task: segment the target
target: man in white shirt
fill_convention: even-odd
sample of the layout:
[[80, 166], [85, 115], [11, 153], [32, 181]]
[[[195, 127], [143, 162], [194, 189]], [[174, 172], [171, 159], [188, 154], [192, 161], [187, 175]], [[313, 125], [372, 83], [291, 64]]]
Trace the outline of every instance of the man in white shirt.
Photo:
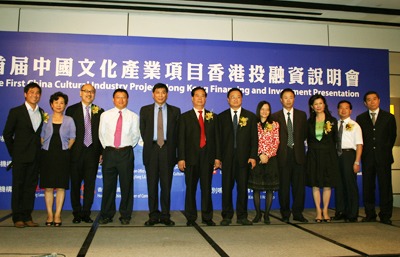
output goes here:
[[101, 208], [101, 213], [99, 223], [106, 224], [113, 221], [112, 219], [116, 211], [115, 200], [117, 185], [117, 177], [119, 176], [121, 195], [121, 200], [119, 209], [120, 215], [120, 220], [122, 225], [128, 225], [130, 221], [133, 208], [133, 180], [134, 156], [132, 148], [135, 147], [138, 142], [140, 134], [139, 127], [139, 116], [126, 108], [128, 103], [129, 96], [127, 91], [123, 89], [116, 89], [113, 94], [114, 108], [103, 113], [100, 118], [99, 133], [99, 139], [104, 149], [103, 154], [103, 166], [102, 170], [103, 178], [103, 192]]
[[350, 117], [352, 110], [352, 104], [346, 100], [342, 100], [337, 104], [338, 114], [341, 120], [338, 120], [338, 133], [337, 150], [339, 163], [339, 167], [341, 174], [341, 185], [335, 188], [335, 201], [336, 211], [335, 216], [331, 219], [336, 220], [341, 220], [343, 219], [350, 222], [355, 222], [357, 221], [359, 206], [359, 192], [357, 184], [357, 174], [360, 170], [360, 160], [362, 152], [363, 143], [361, 127], [354, 121]]
[[8, 116], [3, 133], [4, 140], [9, 154], [12, 159], [12, 187], [11, 206], [13, 217], [14, 226], [17, 228], [32, 227], [36, 227], [40, 225], [33, 222], [31, 214], [34, 208], [35, 192], [38, 182], [38, 174], [41, 148], [40, 137], [42, 127], [45, 116], [43, 110], [38, 106], [41, 96], [41, 87], [36, 83], [30, 83], [24, 87], [25, 103], [17, 107], [11, 109]]

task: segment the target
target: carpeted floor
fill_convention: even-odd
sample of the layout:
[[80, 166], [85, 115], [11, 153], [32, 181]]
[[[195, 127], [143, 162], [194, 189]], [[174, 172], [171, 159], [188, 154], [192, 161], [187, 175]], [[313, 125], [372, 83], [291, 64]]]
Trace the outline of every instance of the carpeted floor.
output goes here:
[[[221, 219], [220, 211], [214, 211], [214, 220], [217, 226], [209, 227], [200, 223], [193, 227], [187, 227], [184, 215], [178, 211], [172, 212], [171, 219], [177, 223], [171, 228], [161, 224], [145, 228], [144, 223], [148, 217], [148, 212], [134, 212], [131, 223], [125, 226], [120, 224], [117, 214], [113, 222], [105, 225], [98, 225], [98, 212], [92, 212], [92, 218], [97, 220], [92, 224], [81, 223], [76, 225], [72, 223], [73, 216], [71, 211], [62, 211], [63, 226], [59, 227], [45, 227], [46, 211], [34, 211], [33, 220], [40, 223], [40, 227], [18, 229], [14, 228], [9, 210], [0, 210], [0, 256], [49, 256], [52, 252], [56, 256], [187, 256], [383, 256], [400, 256], [400, 208], [395, 208], [392, 219], [393, 225], [386, 225], [378, 222], [368, 223], [361, 222], [361, 216], [358, 223], [347, 223], [340, 221], [319, 224], [314, 221], [315, 209], [306, 209], [304, 215], [309, 223], [300, 223], [292, 220], [288, 223], [283, 223], [280, 219], [279, 210], [271, 210], [271, 225], [266, 225], [262, 222], [249, 226], [237, 225], [235, 217], [229, 227], [218, 226]], [[249, 210], [249, 220], [255, 216], [255, 211]], [[360, 207], [360, 214], [364, 216], [364, 211]], [[330, 209], [330, 214], [334, 216], [334, 211]]]

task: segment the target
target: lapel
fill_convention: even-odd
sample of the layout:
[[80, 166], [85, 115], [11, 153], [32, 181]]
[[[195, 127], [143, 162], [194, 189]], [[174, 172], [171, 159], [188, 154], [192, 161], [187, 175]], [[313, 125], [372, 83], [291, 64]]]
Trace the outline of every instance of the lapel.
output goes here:
[[[35, 132], [33, 127], [32, 122], [30, 118], [29, 113], [26, 107], [25, 103], [21, 106], [23, 114], [25, 117], [25, 118], [28, 122], [29, 123], [32, 130], [33, 131]], [[41, 109], [39, 109], [40, 115], [42, 115]], [[40, 127], [42, 123], [42, 120], [41, 123], [39, 126]]]
[[150, 105], [148, 109], [149, 124], [148, 128], [151, 128], [151, 138], [155, 137], [154, 136], [154, 111], [155, 103], [151, 105]]
[[[198, 124], [196, 125], [199, 129], [200, 127], [199, 121], [198, 119], [195, 111], [194, 110], [193, 108], [190, 112], [190, 120], [191, 118], [194, 123], [194, 124]], [[202, 115], [204, 115], [203, 113]]]
[[85, 123], [84, 119], [82, 103], [80, 103], [77, 109], [75, 110], [79, 112], [76, 115], [75, 113], [77, 120], [77, 125], [81, 127], [83, 132], [85, 133]]
[[[286, 123], [284, 110], [282, 109], [278, 114], [278, 120], [279, 118], [278, 122], [283, 125], [279, 128], [281, 128], [285, 131], [286, 135], [288, 133], [287, 129], [287, 125]], [[295, 119], [295, 115], [293, 114], [294, 119]], [[294, 123], [293, 125], [293, 131], [294, 129]]]

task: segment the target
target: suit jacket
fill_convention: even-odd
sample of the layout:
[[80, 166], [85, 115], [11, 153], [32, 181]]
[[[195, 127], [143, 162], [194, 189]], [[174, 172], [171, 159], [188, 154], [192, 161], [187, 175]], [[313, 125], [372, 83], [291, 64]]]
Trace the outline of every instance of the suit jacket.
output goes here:
[[[144, 142], [143, 151], [143, 164], [148, 165], [150, 161], [151, 151], [152, 146], [153, 142], [154, 126], [154, 103], [150, 105], [143, 106], [140, 111], [140, 128], [141, 136]], [[178, 129], [178, 125], [179, 119], [181, 112], [179, 108], [167, 104], [167, 140], [166, 145], [168, 153], [168, 166], [172, 166], [176, 165], [177, 161], [177, 153]]]
[[374, 162], [374, 156], [376, 155], [379, 164], [383, 165], [386, 164], [392, 164], [394, 160], [393, 158], [392, 149], [396, 140], [397, 134], [397, 128], [395, 119], [394, 115], [393, 115], [386, 111], [380, 109], [374, 127], [368, 111], [365, 112], [357, 116], [356, 121], [360, 126], [362, 130], [363, 138], [363, 149], [361, 161], [366, 164], [369, 163]]
[[[185, 161], [186, 165], [198, 165], [198, 158], [200, 150], [200, 143], [201, 131], [199, 121], [195, 112], [192, 108], [191, 110], [186, 112], [182, 114], [179, 121], [178, 134], [178, 161], [183, 160]], [[218, 116], [213, 112], [213, 118], [208, 120], [204, 119], [204, 125], [206, 142], [205, 148], [206, 152], [206, 161], [210, 164], [214, 164], [215, 159], [220, 159], [220, 146], [218, 124]], [[209, 111], [205, 110], [205, 113], [209, 113]], [[203, 114], [203, 119], [205, 115]]]
[[[41, 147], [40, 136], [43, 124], [43, 120], [35, 133], [30, 118], [27, 108], [25, 104], [22, 105], [14, 108], [10, 110], [3, 133], [4, 140], [9, 154], [12, 158], [12, 162], [20, 162], [25, 163], [32, 162], [40, 151]], [[42, 116], [43, 111], [40, 107], [39, 110]]]
[[[78, 161], [84, 146], [85, 124], [83, 112], [82, 103], [80, 102], [68, 107], [66, 111], [66, 115], [72, 117], [75, 123], [76, 129], [76, 139], [71, 149], [71, 161]], [[92, 142], [94, 150], [96, 154], [97, 160], [101, 154], [103, 149], [98, 136], [99, 125], [100, 117], [104, 110], [100, 109], [96, 114], [92, 112], [91, 120], [92, 138]]]
[[[305, 112], [296, 109], [292, 109], [294, 110], [293, 117], [293, 124], [294, 150], [297, 164], [304, 164], [306, 161], [305, 150], [305, 146], [304, 142], [307, 137], [307, 117]], [[271, 119], [279, 123], [280, 126], [279, 135], [280, 142], [277, 154], [279, 165], [281, 167], [285, 166], [287, 157], [287, 147], [288, 133], [287, 126], [283, 109], [279, 111], [272, 114]]]
[[[240, 167], [244, 167], [248, 165], [248, 159], [251, 158], [256, 160], [258, 151], [258, 137], [257, 122], [255, 114], [249, 111], [242, 108], [240, 116], [237, 118], [243, 117], [248, 118], [246, 126], [241, 127], [238, 125], [236, 140], [237, 146], [237, 156]], [[228, 109], [218, 115], [219, 126], [220, 130], [221, 140], [221, 159], [222, 163], [231, 163], [234, 155], [234, 140], [233, 119], [231, 115], [230, 109]]]
[[325, 122], [329, 121], [332, 127], [331, 126], [331, 131], [324, 132], [321, 141], [317, 140], [315, 133], [315, 128], [316, 124], [315, 119], [311, 120], [309, 119], [307, 123], [308, 125], [308, 132], [307, 141], [309, 150], [312, 149], [330, 149], [332, 152], [333, 158], [337, 158], [336, 147], [338, 136], [338, 132], [337, 119], [333, 117], [326, 117]]

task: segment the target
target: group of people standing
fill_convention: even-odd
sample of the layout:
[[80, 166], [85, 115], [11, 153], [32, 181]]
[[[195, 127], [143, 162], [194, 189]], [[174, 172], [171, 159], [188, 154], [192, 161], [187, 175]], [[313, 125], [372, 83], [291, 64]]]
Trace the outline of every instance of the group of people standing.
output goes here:
[[[171, 190], [174, 165], [178, 164], [178, 168], [185, 173], [186, 190], [185, 211], [188, 226], [195, 226], [197, 218], [196, 192], [199, 181], [201, 192], [201, 219], [203, 224], [214, 227], [211, 187], [213, 172], [216, 168], [222, 171], [222, 220], [220, 225], [226, 226], [232, 223], [234, 213], [232, 192], [236, 183], [237, 196], [236, 203], [237, 224], [250, 225], [262, 219], [260, 191], [266, 191], [265, 202], [264, 222], [270, 225], [269, 212], [273, 198], [273, 192], [278, 190], [282, 222], [288, 222], [292, 213], [294, 221], [309, 222], [303, 216], [306, 186], [311, 186], [316, 207], [316, 222], [329, 222], [328, 209], [332, 188], [336, 188], [336, 220], [344, 219], [353, 222], [358, 220], [358, 191], [356, 174], [360, 169], [360, 158], [363, 166], [363, 192], [366, 217], [362, 220], [367, 222], [376, 221], [375, 204], [375, 179], [377, 175], [380, 194], [380, 222], [390, 224], [393, 201], [391, 178], [392, 150], [396, 137], [396, 123], [393, 115], [379, 108], [379, 95], [375, 92], [368, 92], [364, 97], [364, 103], [369, 110], [357, 117], [357, 123], [350, 119], [352, 104], [346, 100], [340, 101], [337, 107], [340, 120], [333, 118], [323, 95], [313, 95], [309, 100], [310, 115], [308, 120], [305, 112], [293, 108], [296, 93], [288, 87], [279, 94], [283, 109], [272, 114], [271, 105], [265, 101], [259, 102], [255, 114], [241, 107], [243, 95], [239, 89], [233, 87], [227, 94], [229, 109], [219, 114], [205, 109], [207, 93], [203, 87], [195, 87], [191, 93], [194, 108], [182, 114], [179, 108], [166, 103], [168, 96], [168, 87], [161, 83], [155, 84], [152, 91], [154, 103], [141, 108], [140, 116], [127, 109], [129, 94], [125, 89], [116, 89], [113, 94], [114, 108], [107, 111], [93, 104], [96, 91], [92, 85], [86, 84], [79, 90], [82, 101], [67, 108], [68, 96], [58, 91], [50, 97], [50, 105], [54, 113], [48, 116], [38, 105], [41, 94], [40, 85], [31, 82], [24, 89], [26, 104], [11, 109], [3, 133], [8, 152], [12, 158], [13, 179], [12, 204], [13, 220], [16, 228], [39, 226], [31, 220], [36, 188], [40, 169], [40, 187], [45, 189], [45, 199], [48, 215], [46, 226], [62, 226], [61, 213], [66, 189], [70, 189], [74, 219], [72, 223], [92, 223], [91, 215], [98, 164], [102, 164], [103, 184], [102, 199], [99, 224], [112, 223], [116, 212], [115, 200], [118, 176], [121, 190], [121, 200], [119, 208], [121, 225], [130, 224], [133, 207], [133, 184], [134, 154], [132, 148], [136, 146], [141, 135], [143, 142], [143, 161], [147, 176], [149, 218], [143, 225], [150, 226], [161, 223], [170, 226], [175, 225], [170, 216]], [[248, 218], [248, 188], [252, 189], [256, 215], [251, 222]], [[53, 215], [54, 191], [56, 189], [56, 210]], [[82, 204], [81, 199], [82, 181], [84, 185]], [[290, 192], [294, 202], [290, 208]], [[306, 153], [305, 141], [309, 147]]]

